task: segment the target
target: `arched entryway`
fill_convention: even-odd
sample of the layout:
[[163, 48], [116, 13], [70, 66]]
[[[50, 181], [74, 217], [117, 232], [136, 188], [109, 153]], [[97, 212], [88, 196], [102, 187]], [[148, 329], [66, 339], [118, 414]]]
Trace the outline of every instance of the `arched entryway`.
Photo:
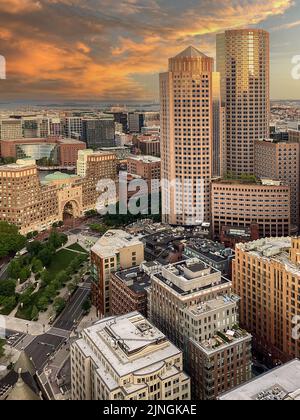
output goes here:
[[63, 221], [65, 226], [69, 226], [73, 227], [77, 218], [80, 217], [79, 206], [77, 202], [75, 201], [69, 201], [64, 205], [63, 212]]

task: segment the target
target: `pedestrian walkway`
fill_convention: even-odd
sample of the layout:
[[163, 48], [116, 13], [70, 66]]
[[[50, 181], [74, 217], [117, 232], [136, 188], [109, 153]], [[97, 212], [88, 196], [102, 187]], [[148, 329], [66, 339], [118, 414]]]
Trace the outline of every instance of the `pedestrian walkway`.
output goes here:
[[49, 325], [36, 322], [32, 322], [27, 320], [24, 320], [9, 316], [3, 316], [5, 323], [5, 329], [10, 330], [18, 332], [25, 334], [29, 334], [35, 336], [41, 335], [42, 334], [50, 328]]

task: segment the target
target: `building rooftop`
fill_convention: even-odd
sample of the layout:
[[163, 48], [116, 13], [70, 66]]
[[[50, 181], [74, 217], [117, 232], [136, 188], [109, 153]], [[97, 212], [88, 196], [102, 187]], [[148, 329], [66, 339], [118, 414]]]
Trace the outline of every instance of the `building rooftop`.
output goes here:
[[201, 348], [201, 350], [205, 352], [210, 357], [213, 353], [218, 352], [234, 344], [235, 346], [238, 342], [242, 342], [245, 340], [251, 340], [252, 336], [247, 331], [243, 330], [237, 326], [233, 330], [229, 330], [225, 333], [217, 332], [215, 336], [208, 340], [205, 340], [200, 343], [196, 342], [192, 340], [194, 344]]
[[223, 308], [225, 309], [234, 305], [240, 300], [239, 296], [233, 294], [231, 295], [219, 296], [216, 298], [212, 300], [205, 302], [202, 304], [195, 305], [191, 306], [187, 309], [187, 313], [190, 313], [193, 317], [202, 316], [203, 314], [207, 315], [211, 312], [222, 309]]
[[283, 237], [281, 238], [267, 238], [243, 244], [238, 244], [237, 247], [255, 257], [263, 259], [277, 261], [284, 265], [286, 271], [291, 272], [293, 275], [300, 276], [300, 270], [299, 266], [291, 261], [290, 256], [290, 250], [292, 245], [292, 241], [291, 237]]
[[184, 247], [191, 249], [200, 255], [202, 255], [211, 260], [215, 262], [220, 262], [227, 261], [229, 257], [234, 257], [234, 251], [217, 242], [207, 239], [195, 238], [191, 238]]
[[221, 274], [221, 272], [204, 263], [197, 258], [193, 258], [173, 264], [162, 267], [161, 271], [153, 276], [164, 283], [168, 287], [169, 287], [176, 293], [182, 296], [187, 296], [194, 293], [206, 290], [215, 286], [222, 284], [230, 283], [228, 279], [224, 278]]
[[128, 159], [133, 160], [140, 161], [144, 163], [160, 163], [161, 161], [161, 159], [157, 157], [152, 156], [140, 155], [130, 155], [128, 158]]
[[175, 58], [207, 58], [207, 56], [194, 47], [192, 46], [190, 46], [176, 56]]
[[225, 394], [218, 399], [223, 400], [300, 400], [300, 361], [296, 359], [284, 365], [256, 378], [241, 386]]
[[116, 272], [115, 275], [117, 277], [125, 283], [127, 287], [136, 293], [145, 293], [147, 288], [150, 287], [151, 283], [151, 278], [148, 273], [147, 273], [140, 267], [134, 267], [127, 270], [124, 270]]
[[[171, 343], [162, 332], [157, 329], [138, 312], [115, 317], [107, 318], [97, 322], [90, 328], [83, 330], [81, 339], [76, 342], [86, 356], [92, 358], [100, 371], [102, 377], [106, 375], [110, 387], [116, 387], [116, 384], [101, 362], [97, 354], [99, 352], [119, 377], [123, 377], [133, 372], [138, 373], [150, 373], [157, 370], [158, 366], [163, 366], [165, 359], [181, 354], [180, 350]], [[97, 352], [92, 351], [91, 346], [94, 346]]]
[[111, 257], [112, 256], [119, 252], [119, 250], [130, 246], [142, 245], [142, 243], [138, 237], [133, 236], [126, 232], [121, 230], [110, 230], [102, 236], [92, 248], [91, 251], [103, 258]]

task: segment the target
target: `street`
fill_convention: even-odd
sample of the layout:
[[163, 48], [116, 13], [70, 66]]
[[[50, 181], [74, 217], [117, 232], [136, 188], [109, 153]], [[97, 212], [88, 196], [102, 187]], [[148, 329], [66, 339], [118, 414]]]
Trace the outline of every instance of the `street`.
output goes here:
[[77, 289], [61, 315], [50, 330], [45, 334], [39, 336], [34, 339], [25, 350], [27, 354], [34, 364], [36, 371], [41, 372], [46, 365], [63, 343], [67, 341], [72, 331], [80, 320], [83, 312], [82, 307], [83, 302], [86, 300], [90, 293], [90, 287], [87, 285]]

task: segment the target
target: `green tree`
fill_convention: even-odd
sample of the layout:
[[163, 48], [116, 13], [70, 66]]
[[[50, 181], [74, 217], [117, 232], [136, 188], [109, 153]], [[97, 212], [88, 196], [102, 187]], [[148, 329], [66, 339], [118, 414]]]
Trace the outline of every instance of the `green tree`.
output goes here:
[[19, 234], [19, 230], [16, 226], [3, 221], [0, 221], [0, 258], [4, 257], [12, 253], [16, 253], [16, 252], [21, 250], [25, 246], [26, 242], [26, 238]]
[[92, 305], [90, 299], [86, 299], [84, 303], [82, 305], [82, 309], [85, 314], [88, 314], [90, 312]]
[[42, 262], [43, 266], [49, 266], [52, 260], [53, 254], [53, 250], [49, 247], [44, 247], [38, 254], [38, 259]]
[[41, 252], [43, 248], [43, 244], [39, 241], [34, 241], [32, 242], [27, 244], [27, 250], [32, 256], [36, 256]]
[[37, 321], [38, 320], [39, 312], [38, 308], [34, 305], [32, 309], [31, 316], [31, 318], [33, 321]]
[[44, 311], [47, 310], [49, 302], [48, 298], [43, 294], [38, 300], [37, 303], [37, 307], [40, 311]]
[[17, 281], [8, 279], [9, 280], [2, 280], [0, 283], [0, 295], [8, 297], [16, 295], [15, 294], [16, 282]]
[[53, 304], [53, 307], [56, 313], [56, 314], [60, 314], [64, 309], [66, 305], [66, 301], [62, 298], [58, 297], [59, 298], [56, 298]]
[[38, 258], [34, 258], [32, 261], [32, 269], [33, 273], [37, 273], [42, 271], [43, 269], [43, 263]]
[[30, 276], [31, 272], [29, 268], [27, 267], [23, 267], [20, 272], [19, 278], [20, 278], [21, 283], [25, 282]]
[[2, 358], [5, 354], [5, 350], [4, 348], [5, 344], [5, 340], [1, 339], [0, 340], [0, 358]]

